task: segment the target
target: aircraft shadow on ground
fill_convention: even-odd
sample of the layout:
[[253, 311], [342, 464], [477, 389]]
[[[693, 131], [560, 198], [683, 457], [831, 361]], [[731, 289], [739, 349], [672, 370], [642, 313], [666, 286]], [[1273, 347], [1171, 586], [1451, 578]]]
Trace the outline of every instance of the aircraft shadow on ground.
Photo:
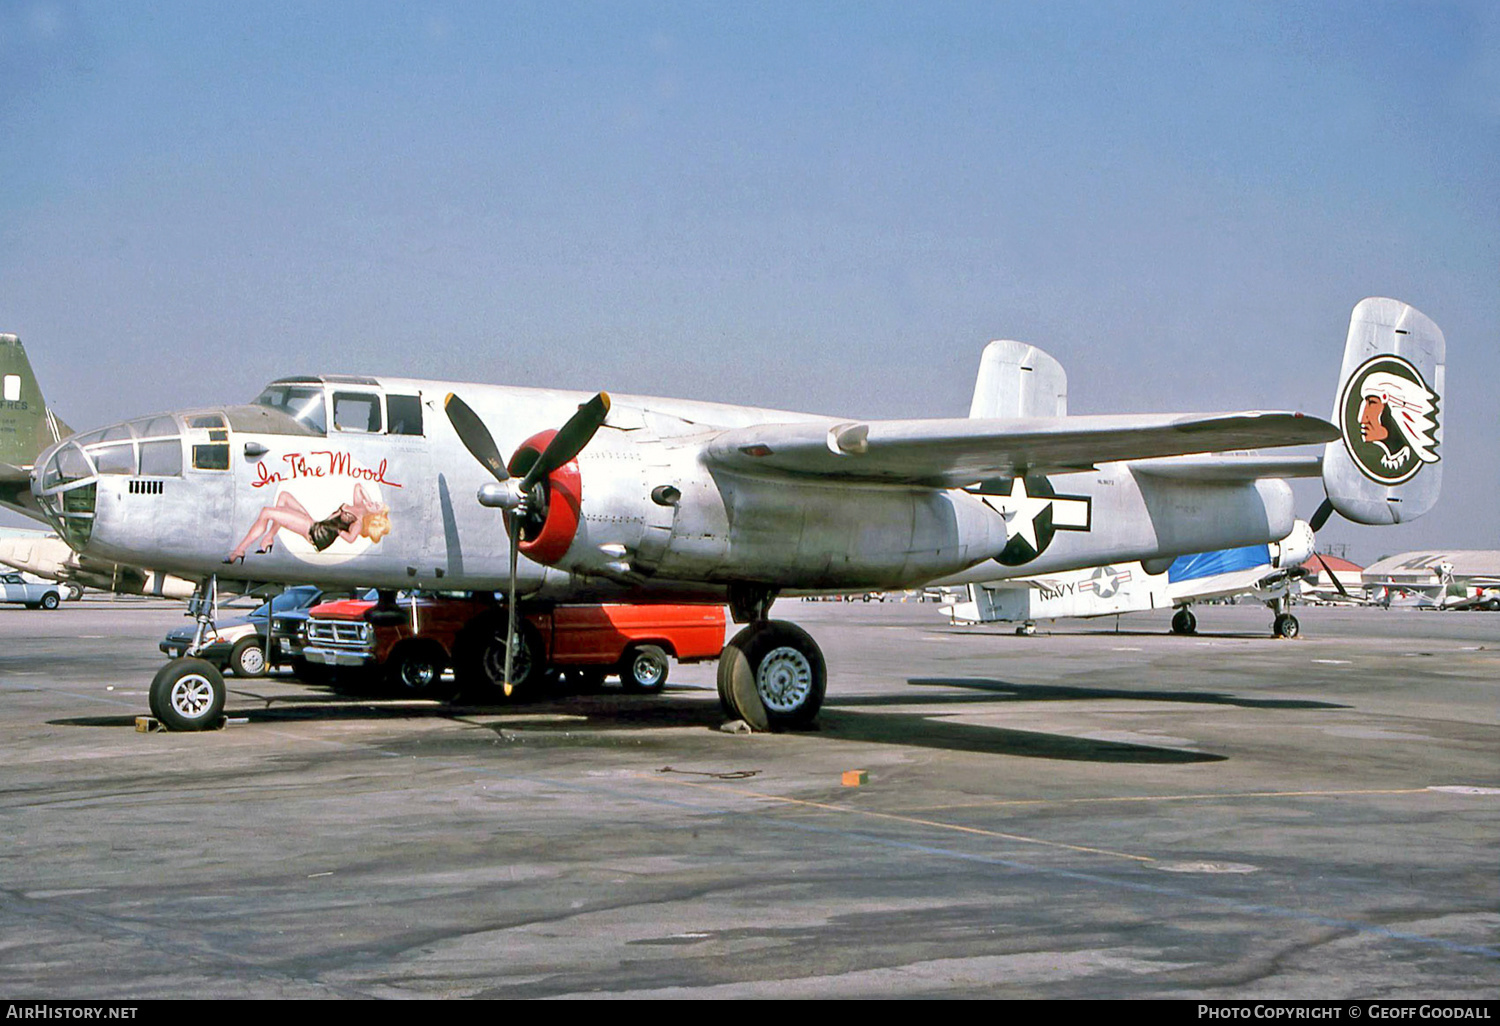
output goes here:
[[[617, 693], [546, 696], [530, 702], [466, 703], [413, 702], [319, 690], [295, 696], [264, 696], [245, 689], [233, 688], [229, 716], [254, 724], [440, 719], [492, 730], [558, 730], [577, 735], [600, 735], [654, 728], [689, 728], [716, 730], [725, 719], [717, 700], [706, 701], [713, 689], [669, 687], [664, 695], [649, 697]], [[987, 688], [954, 695], [927, 694], [883, 699], [851, 697], [826, 706], [814, 732], [831, 740], [903, 745], [969, 753], [1109, 763], [1170, 764], [1223, 761], [1219, 755], [1126, 742], [1074, 737], [956, 722], [922, 712], [862, 711], [851, 706], [903, 703], [946, 706], [1020, 700], [1021, 694], [993, 692]], [[134, 714], [56, 719], [52, 725], [135, 728]], [[1087, 689], [1051, 689], [1061, 697], [1101, 697]], [[1026, 689], [996, 681], [981, 681], [1011, 692]], [[260, 708], [244, 708], [245, 699], [262, 701]], [[1143, 697], [1147, 695], [1115, 692], [1116, 696]]]
[[[268, 696], [232, 686], [226, 716], [251, 723], [324, 722], [441, 719], [462, 722], [478, 717], [558, 717], [558, 727], [581, 731], [661, 727], [717, 727], [725, 720], [717, 702], [703, 702], [703, 688], [668, 688], [665, 694], [653, 697], [611, 693], [572, 695], [543, 695], [531, 700], [518, 699], [486, 702], [398, 700], [385, 696], [342, 693], [311, 685], [305, 694]], [[48, 721], [50, 725], [66, 726], [135, 728], [137, 716], [148, 714], [144, 706], [138, 714], [62, 718]], [[261, 706], [245, 708], [245, 700], [262, 702]], [[534, 720], [522, 726], [547, 726]], [[504, 720], [494, 725], [505, 727]]]
[[838, 705], [900, 705], [921, 702], [965, 704], [974, 701], [976, 690], [990, 696], [980, 701], [1016, 702], [1111, 699], [1230, 706], [1255, 709], [1343, 709], [1347, 705], [1307, 699], [1247, 698], [1228, 693], [1205, 691], [1168, 691], [1052, 685], [1019, 684], [991, 678], [947, 677], [908, 678], [908, 685], [924, 688], [948, 687], [962, 689], [959, 693], [947, 695], [934, 694], [921, 697], [902, 695], [876, 696], [857, 696], [832, 701]]
[[820, 719], [822, 733], [840, 740], [922, 747], [982, 754], [1090, 762], [1145, 764], [1177, 764], [1226, 761], [1226, 756], [1190, 750], [1011, 729], [986, 725], [962, 723], [923, 714], [877, 713], [848, 710], [842, 703], [836, 708], [825, 707]]

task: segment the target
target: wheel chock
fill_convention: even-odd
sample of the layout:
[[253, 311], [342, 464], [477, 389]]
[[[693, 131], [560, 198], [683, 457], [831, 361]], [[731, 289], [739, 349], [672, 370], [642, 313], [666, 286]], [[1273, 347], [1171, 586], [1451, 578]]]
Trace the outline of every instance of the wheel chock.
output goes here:
[[[147, 733], [170, 732], [168, 726], [153, 716], [142, 715], [135, 718], [135, 730], [140, 733]], [[224, 730], [231, 722], [240, 723], [247, 723], [249, 718], [239, 718], [232, 721], [227, 717], [220, 717], [217, 722], [205, 728], [209, 730]]]
[[843, 786], [848, 787], [855, 787], [865, 785], [868, 781], [868, 774], [866, 770], [849, 770], [842, 773], [841, 781]]

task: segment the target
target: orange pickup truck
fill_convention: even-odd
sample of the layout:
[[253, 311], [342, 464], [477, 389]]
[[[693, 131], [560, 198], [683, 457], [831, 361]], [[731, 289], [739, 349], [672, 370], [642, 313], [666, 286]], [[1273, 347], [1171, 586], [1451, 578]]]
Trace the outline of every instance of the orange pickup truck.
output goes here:
[[[355, 668], [380, 675], [391, 692], [411, 696], [446, 696], [456, 689], [480, 697], [489, 697], [503, 679], [507, 627], [505, 611], [491, 600], [425, 596], [399, 605], [405, 616], [398, 621], [393, 615], [366, 618], [376, 603], [355, 599], [325, 603], [310, 610], [299, 664], [305, 667]], [[660, 693], [668, 677], [669, 657], [685, 663], [717, 659], [724, 645], [726, 620], [723, 606], [695, 605], [560, 605], [523, 612], [511, 678], [518, 692], [537, 691], [544, 680], [559, 674], [583, 689], [598, 687], [609, 673], [618, 674], [626, 690], [646, 694]], [[442, 678], [446, 668], [454, 669], [453, 685]]]

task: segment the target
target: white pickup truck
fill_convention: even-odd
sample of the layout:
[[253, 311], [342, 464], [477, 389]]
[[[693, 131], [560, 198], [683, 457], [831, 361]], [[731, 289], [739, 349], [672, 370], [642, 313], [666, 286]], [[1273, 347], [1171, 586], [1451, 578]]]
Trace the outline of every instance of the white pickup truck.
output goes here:
[[7, 603], [19, 603], [33, 609], [40, 608], [54, 611], [60, 605], [62, 597], [59, 585], [53, 582], [27, 580], [25, 575], [18, 572], [11, 572], [0, 575], [0, 601]]

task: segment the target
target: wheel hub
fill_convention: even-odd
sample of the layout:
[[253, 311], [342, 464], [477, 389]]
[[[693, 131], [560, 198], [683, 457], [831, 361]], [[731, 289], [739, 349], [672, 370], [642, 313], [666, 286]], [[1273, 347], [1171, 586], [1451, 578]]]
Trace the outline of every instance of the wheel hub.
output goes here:
[[264, 652], [258, 647], [253, 646], [246, 650], [241, 658], [241, 664], [248, 673], [257, 674], [265, 670], [265, 663]]
[[652, 686], [660, 680], [662, 668], [656, 660], [646, 655], [641, 655], [636, 658], [633, 667], [633, 673], [637, 682], [644, 686]]
[[764, 704], [769, 710], [779, 713], [793, 713], [808, 700], [812, 687], [812, 666], [805, 654], [789, 646], [782, 646], [771, 651], [763, 658], [757, 672], [757, 689]]
[[193, 719], [204, 715], [211, 706], [213, 699], [213, 688], [211, 682], [205, 677], [199, 674], [189, 674], [178, 680], [171, 689], [170, 702], [175, 711], [186, 718]]
[[408, 662], [403, 665], [401, 674], [403, 682], [409, 688], [420, 689], [429, 686], [436, 675], [434, 667], [430, 663]]

